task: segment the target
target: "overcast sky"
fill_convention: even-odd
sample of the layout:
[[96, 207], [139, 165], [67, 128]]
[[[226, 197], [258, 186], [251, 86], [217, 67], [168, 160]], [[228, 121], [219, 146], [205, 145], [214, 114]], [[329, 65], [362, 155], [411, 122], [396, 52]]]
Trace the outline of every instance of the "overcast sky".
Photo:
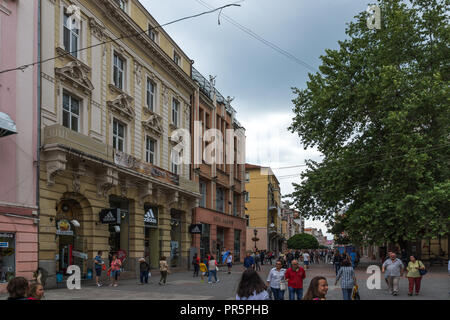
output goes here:
[[[302, 164], [308, 159], [321, 160], [320, 153], [313, 149], [304, 150], [297, 135], [290, 133], [287, 129], [293, 117], [292, 104], [293, 95], [291, 87], [305, 88], [309, 70], [273, 50], [231, 24], [222, 17], [218, 26], [218, 13], [213, 13], [165, 27], [165, 29], [189, 57], [195, 61], [194, 65], [207, 79], [209, 75], [217, 76], [216, 87], [223, 96], [234, 96], [233, 107], [238, 111], [237, 118], [246, 129], [247, 143], [247, 162], [276, 168]], [[226, 8], [223, 13], [255, 33], [317, 69], [320, 64], [320, 57], [327, 48], [334, 49], [338, 47], [337, 40], [345, 40], [345, 27], [359, 12], [366, 11], [369, 0], [281, 0], [277, 1], [261, 0], [230, 1], [220, 0], [140, 0], [160, 24], [208, 10], [198, 1], [203, 1], [215, 8], [235, 2], [242, 6]], [[293, 192], [292, 182], [300, 182], [300, 178], [283, 176], [301, 173], [302, 167], [297, 168], [273, 170], [281, 182], [281, 190], [284, 195]], [[325, 224], [318, 221], [306, 220], [306, 227], [318, 227], [326, 234]]]

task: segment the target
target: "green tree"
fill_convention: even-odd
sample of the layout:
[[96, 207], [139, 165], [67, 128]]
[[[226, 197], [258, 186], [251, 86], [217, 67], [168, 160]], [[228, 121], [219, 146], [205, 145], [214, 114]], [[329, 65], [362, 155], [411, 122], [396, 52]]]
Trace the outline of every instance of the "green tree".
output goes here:
[[309, 75], [306, 89], [293, 89], [297, 97], [293, 100], [295, 117], [289, 130], [298, 134], [305, 148], [315, 147], [324, 155], [323, 162], [307, 161], [307, 169], [302, 175], [302, 183], [294, 185], [295, 189], [292, 195], [296, 207], [304, 217], [330, 221], [332, 228], [338, 216], [345, 212], [345, 219], [337, 221], [353, 243], [380, 243], [386, 241], [402, 243], [419, 239], [448, 235], [450, 227], [449, 207], [450, 191], [450, 117], [449, 96], [450, 60], [449, 39], [450, 33], [448, 12], [450, 8], [448, 0], [427, 0], [395, 1], [378, 1], [382, 15], [382, 29], [369, 31], [366, 22], [368, 14], [363, 11], [346, 28], [347, 39], [339, 42], [339, 50], [328, 50], [321, 58], [320, 72]]
[[319, 243], [317, 239], [313, 236], [308, 234], [297, 234], [290, 238], [287, 242], [288, 248], [293, 249], [299, 250], [304, 249], [318, 249], [319, 247]]

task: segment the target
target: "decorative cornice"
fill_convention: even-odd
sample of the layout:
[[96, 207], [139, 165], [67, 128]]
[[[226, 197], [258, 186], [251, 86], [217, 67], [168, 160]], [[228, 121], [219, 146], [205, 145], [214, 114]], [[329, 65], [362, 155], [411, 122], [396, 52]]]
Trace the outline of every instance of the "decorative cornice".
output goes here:
[[107, 37], [107, 35], [104, 30], [106, 28], [100, 24], [95, 18], [91, 17], [89, 19], [89, 24], [91, 31], [91, 33], [95, 35], [99, 40], [104, 41]]
[[151, 113], [150, 117], [146, 120], [142, 122], [144, 128], [151, 131], [152, 132], [159, 137], [163, 134], [162, 117], [150, 111], [147, 112]]
[[77, 60], [69, 62], [65, 67], [59, 68], [55, 68], [55, 74], [56, 78], [62, 81], [69, 81], [73, 87], [77, 88], [81, 87], [85, 93], [89, 93], [93, 91], [94, 87], [90, 79], [90, 74], [91, 68]]
[[109, 108], [123, 116], [124, 116], [130, 120], [131, 120], [135, 117], [135, 113], [132, 107], [133, 98], [125, 93], [121, 93], [115, 100], [111, 101], [107, 101], [107, 104]]

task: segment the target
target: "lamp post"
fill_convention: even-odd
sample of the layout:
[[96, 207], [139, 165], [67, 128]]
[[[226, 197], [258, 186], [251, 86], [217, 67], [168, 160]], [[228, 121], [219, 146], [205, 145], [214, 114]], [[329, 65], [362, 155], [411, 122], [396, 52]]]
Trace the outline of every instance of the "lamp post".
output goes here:
[[252, 239], [255, 243], [255, 253], [257, 250], [257, 246], [256, 244], [258, 240], [259, 242], [259, 238], [257, 238], [257, 236], [258, 230], [256, 229], [254, 229], [254, 237]]

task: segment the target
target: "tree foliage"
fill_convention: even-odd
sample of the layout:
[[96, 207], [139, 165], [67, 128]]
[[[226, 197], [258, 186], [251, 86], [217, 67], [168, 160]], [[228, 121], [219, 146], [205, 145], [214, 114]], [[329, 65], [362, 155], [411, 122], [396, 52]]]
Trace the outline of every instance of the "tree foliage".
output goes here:
[[382, 29], [369, 31], [366, 22], [368, 15], [365, 11], [356, 16], [346, 29], [347, 39], [339, 42], [339, 50], [326, 50], [319, 73], [310, 74], [306, 89], [293, 89], [297, 97], [293, 100], [295, 117], [289, 130], [298, 134], [305, 148], [316, 147], [324, 156], [322, 163], [307, 161], [308, 168], [302, 175], [302, 184], [295, 184], [294, 199], [296, 207], [305, 218], [318, 218], [336, 224], [336, 217], [345, 212], [345, 219], [339, 222], [351, 241], [361, 243], [402, 242], [448, 234], [450, 226], [449, 210], [450, 206], [450, 117], [449, 96], [450, 60], [449, 39], [450, 33], [448, 13], [450, 8], [448, 0], [433, 0], [389, 1], [379, 0], [382, 16]]
[[287, 242], [288, 248], [293, 249], [299, 250], [306, 249], [318, 249], [319, 247], [319, 243], [317, 239], [313, 236], [308, 234], [297, 234], [290, 238]]

